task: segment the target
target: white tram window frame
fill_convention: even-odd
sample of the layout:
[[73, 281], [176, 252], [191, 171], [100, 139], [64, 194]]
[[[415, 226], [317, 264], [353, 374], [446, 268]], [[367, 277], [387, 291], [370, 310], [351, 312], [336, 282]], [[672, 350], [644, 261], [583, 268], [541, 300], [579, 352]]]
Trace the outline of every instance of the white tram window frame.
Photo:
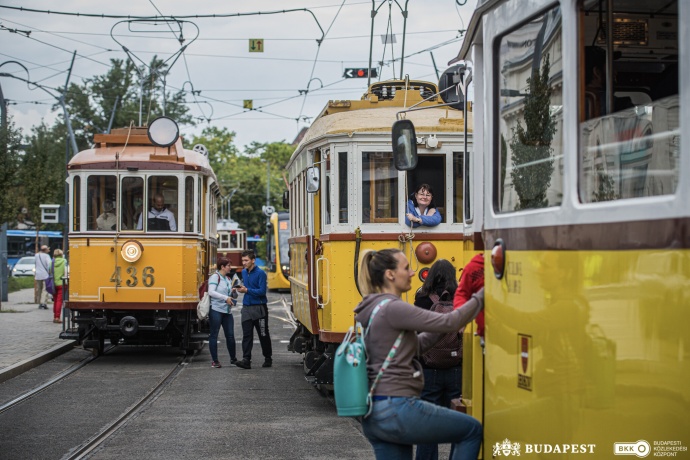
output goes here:
[[353, 150], [355, 151], [359, 182], [362, 186], [357, 188], [356, 199], [357, 218], [356, 219], [364, 227], [372, 227], [383, 226], [388, 229], [392, 225], [399, 225], [403, 220], [402, 216], [405, 208], [405, 200], [400, 199], [404, 194], [404, 185], [403, 181], [405, 177], [401, 172], [397, 171], [395, 187], [397, 198], [393, 203], [396, 208], [397, 215], [395, 221], [385, 222], [364, 222], [364, 205], [363, 201], [364, 197], [364, 163], [363, 158], [364, 154], [389, 154], [391, 157], [391, 167], [393, 166], [392, 151], [389, 144], [384, 145], [356, 143]]
[[333, 191], [336, 186], [333, 180], [335, 176], [334, 166], [333, 162], [334, 158], [330, 146], [325, 146], [320, 149], [321, 173], [321, 182], [319, 191], [321, 200], [321, 234], [327, 234], [332, 232], [333, 213], [334, 196]]

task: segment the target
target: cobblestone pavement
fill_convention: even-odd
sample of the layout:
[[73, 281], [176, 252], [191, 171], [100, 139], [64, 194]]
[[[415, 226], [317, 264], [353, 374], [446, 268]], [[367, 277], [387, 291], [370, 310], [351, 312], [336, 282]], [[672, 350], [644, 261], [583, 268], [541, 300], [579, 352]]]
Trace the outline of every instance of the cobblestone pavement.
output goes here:
[[62, 324], [53, 323], [52, 303], [48, 303], [48, 310], [40, 310], [34, 300], [34, 289], [25, 289], [12, 293], [8, 293], [8, 302], [2, 302], [2, 307], [0, 311], [0, 382], [13, 377], [37, 364], [42, 358], [72, 347], [75, 342], [59, 339], [59, 334], [62, 329]]

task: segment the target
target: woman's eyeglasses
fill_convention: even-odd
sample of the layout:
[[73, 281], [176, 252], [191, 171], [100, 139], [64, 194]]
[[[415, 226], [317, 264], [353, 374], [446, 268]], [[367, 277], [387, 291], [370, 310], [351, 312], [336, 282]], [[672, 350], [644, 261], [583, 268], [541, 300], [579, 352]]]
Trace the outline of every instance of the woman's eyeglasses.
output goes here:
[[432, 197], [432, 195], [427, 193], [417, 193], [417, 196], [422, 197]]

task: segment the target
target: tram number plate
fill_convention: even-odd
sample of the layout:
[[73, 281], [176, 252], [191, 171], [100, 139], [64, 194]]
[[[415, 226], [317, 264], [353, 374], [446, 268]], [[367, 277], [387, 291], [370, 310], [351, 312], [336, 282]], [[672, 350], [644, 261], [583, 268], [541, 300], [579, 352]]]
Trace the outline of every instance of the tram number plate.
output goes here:
[[[141, 277], [142, 284], [146, 287], [150, 287], [155, 284], [154, 269], [153, 267], [149, 266], [144, 267], [140, 275], [135, 266], [130, 266], [126, 268], [127, 279], [125, 281], [126, 286], [130, 287], [134, 287], [138, 285]], [[117, 266], [109, 281], [115, 283], [118, 287], [122, 285], [121, 267]]]

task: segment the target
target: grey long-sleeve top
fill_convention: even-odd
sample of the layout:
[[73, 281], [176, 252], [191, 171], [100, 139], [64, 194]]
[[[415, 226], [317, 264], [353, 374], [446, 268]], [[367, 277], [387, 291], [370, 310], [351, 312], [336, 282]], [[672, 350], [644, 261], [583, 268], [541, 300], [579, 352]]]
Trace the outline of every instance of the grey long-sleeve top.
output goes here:
[[388, 303], [382, 306], [374, 318], [370, 329], [364, 339], [367, 353], [367, 371], [370, 383], [375, 379], [384, 361], [400, 332], [406, 331], [394, 357], [377, 385], [373, 394], [387, 396], [419, 396], [424, 386], [422, 366], [417, 357], [440, 340], [445, 333], [456, 331], [474, 319], [483, 308], [483, 288], [460, 308], [448, 313], [437, 313], [413, 306], [391, 294], [368, 294], [355, 309], [355, 319], [367, 329], [371, 314], [377, 304], [385, 299], [391, 299]]

